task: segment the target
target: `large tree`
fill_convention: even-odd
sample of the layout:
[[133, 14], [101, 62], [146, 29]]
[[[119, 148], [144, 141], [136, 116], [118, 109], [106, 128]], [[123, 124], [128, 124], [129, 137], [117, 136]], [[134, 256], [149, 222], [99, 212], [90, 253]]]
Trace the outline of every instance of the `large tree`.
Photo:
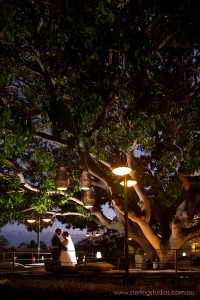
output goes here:
[[[173, 249], [179, 249], [185, 242], [200, 234], [199, 211], [200, 203], [199, 180], [200, 151], [199, 52], [200, 24], [199, 20], [200, 8], [198, 1], [145, 1], [100, 0], [94, 1], [7, 1], [1, 0], [1, 62], [0, 85], [1, 134], [0, 143], [1, 226], [9, 222], [24, 222], [25, 213], [51, 213], [63, 222], [84, 228], [87, 219], [95, 221], [99, 225], [124, 233], [124, 206], [123, 187], [119, 186], [120, 178], [113, 175], [112, 170], [115, 165], [123, 163], [131, 168], [130, 178], [137, 181], [136, 185], [128, 189], [128, 234], [147, 252], [156, 254], [162, 263], [173, 260]], [[81, 198], [85, 192], [81, 191], [79, 181], [82, 170], [89, 172], [96, 202], [91, 210], [85, 209]], [[68, 167], [70, 178], [70, 185], [66, 192], [57, 192], [55, 185], [54, 178], [61, 163]], [[107, 203], [117, 215], [111, 220], [103, 214], [102, 205]]]

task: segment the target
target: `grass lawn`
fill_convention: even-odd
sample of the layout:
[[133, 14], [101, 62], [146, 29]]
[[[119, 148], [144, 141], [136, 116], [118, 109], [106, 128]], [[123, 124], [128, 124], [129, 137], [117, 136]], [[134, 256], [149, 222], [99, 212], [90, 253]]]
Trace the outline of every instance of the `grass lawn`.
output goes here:
[[128, 281], [122, 278], [109, 278], [94, 276], [83, 277], [47, 276], [30, 276], [15, 274], [2, 274], [0, 277], [0, 289], [1, 295], [6, 295], [2, 299], [6, 298], [14, 300], [44, 300], [85, 299], [130, 299], [167, 299], [165, 298], [174, 299], [200, 299], [200, 278], [189, 278], [185, 277], [167, 278], [132, 278]]

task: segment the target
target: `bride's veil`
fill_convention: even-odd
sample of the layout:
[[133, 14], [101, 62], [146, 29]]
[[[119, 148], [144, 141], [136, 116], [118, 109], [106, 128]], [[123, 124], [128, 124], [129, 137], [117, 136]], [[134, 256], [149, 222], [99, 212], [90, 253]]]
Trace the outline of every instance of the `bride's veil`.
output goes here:
[[68, 235], [68, 243], [67, 248], [68, 246], [68, 252], [70, 256], [73, 263], [76, 264], [77, 264], [77, 260], [76, 255], [74, 244], [72, 240], [70, 235]]

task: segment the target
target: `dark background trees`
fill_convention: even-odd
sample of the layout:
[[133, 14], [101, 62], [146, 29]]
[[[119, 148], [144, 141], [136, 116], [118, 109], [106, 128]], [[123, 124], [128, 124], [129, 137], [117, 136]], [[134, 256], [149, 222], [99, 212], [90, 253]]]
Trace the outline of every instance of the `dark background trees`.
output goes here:
[[1, 235], [0, 236], [0, 247], [4, 248], [7, 247], [8, 247], [9, 243], [5, 236]]
[[[39, 215], [44, 212], [50, 212], [68, 226], [84, 228], [88, 220], [92, 219], [99, 225], [124, 233], [123, 200], [123, 190], [119, 184], [119, 180], [111, 172], [115, 163], [125, 163], [133, 169], [129, 176], [139, 183], [128, 191], [129, 213], [129, 234], [146, 251], [155, 249], [161, 260], [167, 256], [159, 249], [178, 248], [187, 240], [199, 234], [199, 114], [200, 110], [199, 101], [199, 1], [176, 1], [169, 3], [162, 1], [103, 1], [14, 1], [2, 1], [1, 20], [1, 50], [0, 99], [1, 127], [0, 160], [1, 210], [0, 225], [16, 221], [23, 223], [27, 213]], [[96, 201], [94, 208], [89, 211], [82, 206], [79, 180], [82, 170], [89, 170]], [[61, 162], [67, 166], [70, 176], [70, 185], [66, 193], [57, 193], [54, 180], [57, 169]], [[116, 212], [116, 218], [110, 220], [103, 214], [101, 206], [106, 203]]]

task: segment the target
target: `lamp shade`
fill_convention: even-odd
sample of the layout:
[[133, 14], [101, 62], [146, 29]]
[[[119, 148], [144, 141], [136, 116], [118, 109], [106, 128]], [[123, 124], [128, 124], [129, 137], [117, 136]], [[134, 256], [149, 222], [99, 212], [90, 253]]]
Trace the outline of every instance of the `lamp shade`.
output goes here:
[[117, 167], [112, 170], [112, 172], [116, 175], [123, 176], [129, 174], [131, 172], [131, 168], [123, 166], [119, 166], [121, 167]]
[[89, 190], [85, 190], [83, 191], [82, 200], [83, 204], [86, 209], [91, 209], [93, 206], [95, 202], [93, 190], [91, 189], [87, 189]]
[[44, 217], [46, 218], [42, 218], [42, 222], [43, 221], [46, 223], [51, 222], [51, 218], [50, 218]]
[[90, 189], [91, 185], [90, 176], [88, 171], [83, 171], [80, 178], [80, 185], [82, 190], [86, 190]]
[[69, 177], [67, 169], [63, 166], [60, 166], [57, 171], [57, 173], [55, 179], [55, 183], [58, 190], [67, 190], [67, 189], [69, 185]]
[[36, 221], [35, 219], [27, 219], [27, 222], [32, 224], [33, 223], [37, 222]]
[[[127, 180], [127, 187], [129, 187], [133, 186], [137, 184], [137, 181], [133, 180]], [[123, 181], [119, 183], [122, 184], [120, 185], [124, 186], [124, 181]]]

